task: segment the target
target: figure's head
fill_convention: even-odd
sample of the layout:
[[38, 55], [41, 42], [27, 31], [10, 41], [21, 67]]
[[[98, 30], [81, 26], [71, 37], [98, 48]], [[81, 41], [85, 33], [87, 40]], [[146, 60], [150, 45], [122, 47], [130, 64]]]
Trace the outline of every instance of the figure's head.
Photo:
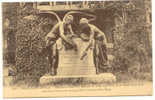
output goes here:
[[[88, 24], [88, 19], [86, 18], [81, 18], [79, 23], [79, 27], [82, 33], [83, 31], [84, 33], [89, 31], [90, 29], [89, 25]], [[87, 30], [87, 31], [86, 32], [86, 30]]]
[[74, 18], [73, 17], [72, 15], [70, 15], [66, 16], [66, 18], [64, 20], [65, 23], [67, 24], [71, 24], [72, 23]]
[[81, 25], [88, 24], [89, 23], [87, 18], [81, 18], [80, 21], [79, 25], [80, 24]]
[[80, 34], [81, 38], [84, 40], [89, 40], [88, 37], [90, 34], [91, 29], [89, 25], [88, 20], [85, 18], [81, 18], [79, 25], [81, 26], [79, 26]]

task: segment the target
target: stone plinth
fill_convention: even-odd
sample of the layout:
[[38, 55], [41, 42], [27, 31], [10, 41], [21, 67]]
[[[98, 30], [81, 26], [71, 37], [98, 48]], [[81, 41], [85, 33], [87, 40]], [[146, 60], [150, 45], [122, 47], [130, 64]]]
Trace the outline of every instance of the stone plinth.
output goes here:
[[116, 81], [116, 76], [111, 73], [102, 73], [104, 74], [96, 75], [86, 75], [70, 76], [49, 76], [51, 75], [44, 76], [40, 78], [40, 83], [41, 85], [45, 85], [55, 83], [61, 83], [62, 85], [67, 83], [66, 82], [73, 85], [78, 83], [80, 85], [82, 83], [88, 84], [88, 85], [92, 83], [101, 83], [99, 84], [108, 83], [115, 83]]
[[93, 62], [92, 54], [92, 50], [90, 50], [88, 51], [88, 55], [82, 60], [80, 60], [80, 58], [82, 54], [83, 50], [84, 51], [88, 44], [88, 42], [85, 42], [83, 41], [79, 38], [75, 38], [74, 41], [77, 45], [78, 50], [77, 51], [73, 50], [64, 50], [64, 48], [59, 51], [59, 62], [58, 71], [57, 75], [60, 76], [66, 76], [81, 75], [95, 75], [95, 68]]
[[[65, 83], [73, 84], [73, 85], [78, 83], [81, 84], [78, 82], [83, 82], [88, 84], [93, 82], [98, 83], [112, 83], [116, 82], [116, 76], [115, 76], [111, 73], [105, 73], [97, 75], [96, 74], [95, 67], [93, 61], [93, 51], [91, 50], [88, 51], [87, 56], [82, 60], [80, 60], [80, 58], [83, 52], [87, 46], [88, 44], [88, 42], [85, 42], [80, 39], [80, 38], [75, 38], [74, 41], [77, 45], [78, 50], [77, 51], [73, 50], [65, 50], [62, 46], [60, 40], [58, 43], [58, 48], [60, 49], [59, 54], [59, 64], [57, 72], [57, 75], [55, 76], [46, 75], [40, 78], [40, 84], [45, 84], [56, 83], [67, 84]], [[110, 56], [109, 57], [110, 59]]]

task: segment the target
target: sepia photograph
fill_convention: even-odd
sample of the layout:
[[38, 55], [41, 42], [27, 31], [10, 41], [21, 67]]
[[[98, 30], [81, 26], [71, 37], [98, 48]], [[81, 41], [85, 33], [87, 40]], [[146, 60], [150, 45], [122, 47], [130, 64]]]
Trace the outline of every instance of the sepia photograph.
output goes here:
[[110, 96], [153, 96], [153, 79], [152, 56], [152, 0], [105, 0], [101, 1], [89, 0], [84, 0], [82, 1], [56, 1], [46, 2], [42, 1], [34, 2], [2, 2], [2, 26], [3, 48], [3, 98], [20, 98], [43, 97], [47, 98], [54, 97], [75, 97]]

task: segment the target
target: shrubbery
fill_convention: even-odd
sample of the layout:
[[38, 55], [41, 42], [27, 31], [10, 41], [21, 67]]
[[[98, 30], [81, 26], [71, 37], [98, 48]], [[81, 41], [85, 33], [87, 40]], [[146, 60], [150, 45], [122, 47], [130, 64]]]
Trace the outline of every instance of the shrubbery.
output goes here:
[[[48, 64], [49, 64], [46, 57], [42, 54], [40, 54], [41, 50], [45, 47], [45, 43], [44, 39], [45, 35], [49, 32], [52, 27], [54, 22], [53, 22], [52, 18], [50, 18], [46, 16], [39, 15], [37, 14], [37, 10], [35, 10], [31, 7], [27, 6], [23, 8], [20, 8], [19, 6], [18, 13], [18, 20], [16, 38], [16, 69], [17, 73], [15, 82], [16, 81], [21, 80], [25, 80], [28, 84], [29, 85], [33, 85], [37, 84], [41, 76], [43, 76], [48, 70]], [[49, 25], [48, 26], [48, 27], [45, 26]]]
[[[129, 5], [129, 4], [123, 7], [119, 4], [117, 12], [118, 11], [122, 9], [124, 10], [125, 8], [125, 12], [121, 12], [120, 15], [117, 20], [120, 20], [121, 24], [117, 25], [117, 27], [115, 27], [114, 38], [115, 38], [114, 47], [114, 51], [115, 59], [113, 63], [114, 72], [117, 73], [121, 72], [128, 73], [135, 78], [135, 77], [140, 78], [142, 72], [144, 74], [148, 72], [147, 76], [145, 76], [149, 78], [149, 80], [152, 76], [152, 49], [149, 36], [151, 33], [150, 23], [146, 23], [146, 14], [147, 10], [146, 10], [144, 5], [142, 6], [138, 6], [137, 2], [132, 1], [130, 4], [130, 6]], [[148, 74], [151, 75], [148, 77]], [[131, 8], [128, 8], [128, 6], [130, 7]]]

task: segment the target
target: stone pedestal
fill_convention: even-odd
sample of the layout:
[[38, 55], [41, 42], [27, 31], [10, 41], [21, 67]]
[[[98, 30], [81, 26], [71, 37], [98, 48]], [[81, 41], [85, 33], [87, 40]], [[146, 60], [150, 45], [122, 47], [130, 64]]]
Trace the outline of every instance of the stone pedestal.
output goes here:
[[[88, 44], [88, 42], [85, 42], [83, 41], [79, 38], [75, 38], [74, 41], [77, 45], [78, 50], [77, 51], [73, 50], [65, 50], [62, 46], [60, 40], [58, 43], [57, 42], [59, 50], [61, 47], [61, 49], [59, 52], [59, 64], [57, 72], [57, 75], [55, 76], [46, 75], [40, 78], [40, 84], [43, 85], [55, 83], [56, 84], [60, 83], [63, 85], [67, 83], [65, 82], [72, 84], [72, 85], [76, 84], [79, 82], [81, 82], [89, 85], [90, 84], [95, 82], [96, 83], [112, 83], [116, 82], [116, 76], [111, 73], [105, 73], [97, 75], [96, 74], [95, 67], [93, 61], [93, 51], [91, 50], [88, 51], [87, 56], [82, 60], [80, 60], [80, 58], [83, 52], [87, 46]], [[79, 83], [80, 84], [82, 83]]]
[[73, 76], [82, 75], [95, 75], [95, 68], [93, 63], [92, 54], [92, 50], [90, 50], [88, 51], [88, 55], [82, 60], [80, 60], [80, 58], [82, 54], [82, 53], [87, 46], [88, 44], [88, 42], [85, 42], [83, 41], [79, 38], [75, 38], [74, 41], [77, 45], [78, 50], [77, 51], [73, 50], [65, 50], [63, 47], [63, 49], [59, 51], [59, 62], [58, 71], [57, 75], [60, 76], [71, 76], [75, 75]]

